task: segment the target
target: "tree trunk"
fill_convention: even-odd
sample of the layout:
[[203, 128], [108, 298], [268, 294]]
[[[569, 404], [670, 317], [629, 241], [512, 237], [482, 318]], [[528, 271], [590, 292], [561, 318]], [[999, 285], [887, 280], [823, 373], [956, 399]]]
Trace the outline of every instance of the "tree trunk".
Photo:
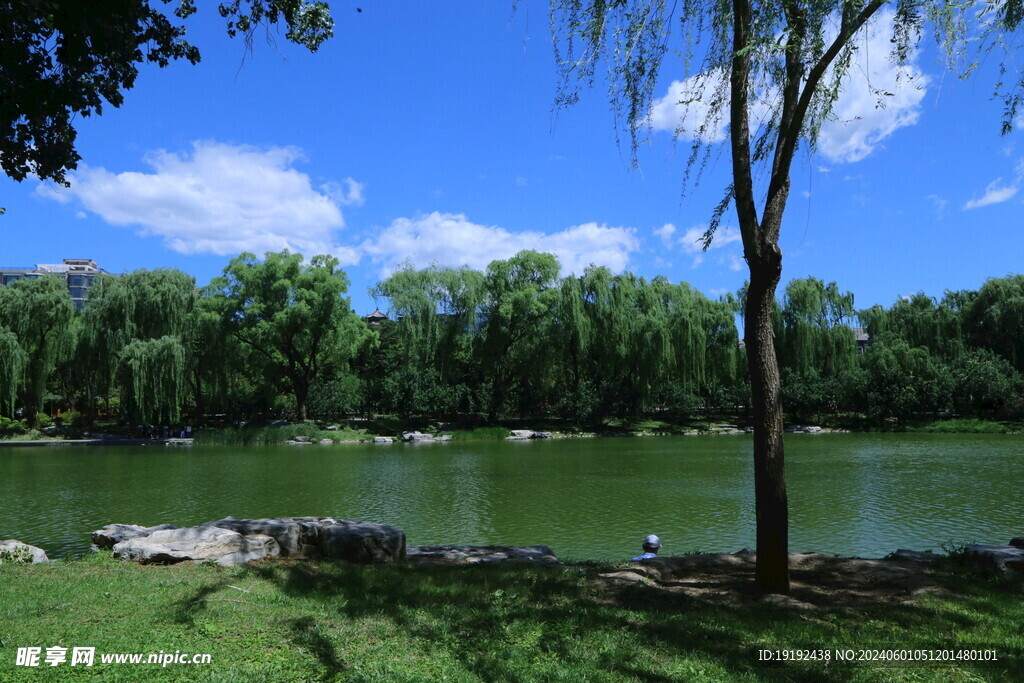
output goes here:
[[296, 401], [297, 417], [298, 421], [303, 422], [307, 420], [307, 403], [309, 387], [309, 382], [301, 378], [293, 378], [293, 385]]
[[764, 251], [762, 263], [750, 261], [751, 276], [745, 314], [745, 338], [753, 408], [754, 436], [754, 463], [757, 555], [755, 575], [757, 585], [763, 590], [774, 593], [788, 593], [790, 588], [788, 557], [788, 506], [785, 477], [783, 439], [783, 417], [780, 393], [780, 376], [774, 345], [772, 317], [776, 289], [781, 275], [781, 252], [775, 247]]
[[195, 381], [194, 393], [195, 401], [193, 421], [196, 427], [200, 427], [205, 425], [206, 404], [205, 396], [202, 385], [202, 381], [198, 364], [197, 365], [193, 376]]

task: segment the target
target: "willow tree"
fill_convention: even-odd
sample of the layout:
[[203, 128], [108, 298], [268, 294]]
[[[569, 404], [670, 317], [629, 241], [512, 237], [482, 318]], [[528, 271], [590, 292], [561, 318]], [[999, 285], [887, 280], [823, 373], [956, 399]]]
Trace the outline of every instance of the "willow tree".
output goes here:
[[510, 386], [517, 379], [521, 385], [520, 399], [526, 398], [531, 387], [541, 381], [554, 360], [545, 343], [551, 331], [551, 310], [556, 307], [559, 296], [557, 285], [559, 263], [554, 255], [525, 250], [506, 260], [495, 260], [488, 265], [484, 281], [485, 301], [483, 309], [486, 322], [481, 350], [483, 367], [482, 372], [490, 379], [492, 391], [488, 419], [495, 420], [505, 404]]
[[120, 351], [118, 372], [122, 393], [123, 410], [130, 419], [145, 425], [177, 422], [186, 393], [185, 368], [186, 349], [178, 337], [164, 336], [157, 339], [133, 340]]
[[[677, 132], [695, 139], [688, 165], [701, 169], [723, 123], [727, 123], [732, 179], [713, 216], [703, 242], [709, 246], [724, 212], [734, 204], [750, 276], [744, 327], [754, 418], [754, 461], [757, 532], [756, 583], [769, 592], [788, 592], [788, 507], [785, 478], [780, 380], [772, 330], [772, 314], [783, 265], [779, 237], [790, 188], [790, 168], [802, 142], [813, 150], [821, 123], [828, 118], [847, 78], [852, 78], [851, 56], [866, 23], [887, 3], [883, 0], [773, 1], [719, 0], [551, 0], [556, 55], [563, 77], [558, 103], [571, 104], [578, 99], [579, 88], [593, 84], [597, 65], [606, 61], [611, 104], [632, 141], [634, 154], [648, 126], [653, 96], [667, 54], [681, 56], [676, 77], [690, 86], [682, 105], [703, 121], [687, 130], [684, 122]], [[931, 23], [952, 67], [966, 44], [994, 47], [1013, 34], [1024, 16], [1022, 0], [990, 0], [986, 3], [914, 0], [897, 0], [893, 17], [892, 60], [906, 63], [926, 24]], [[1024, 89], [1023, 77], [1003, 92], [1007, 103], [1004, 132], [1010, 128]], [[698, 49], [704, 58], [693, 60]], [[967, 26], [978, 27], [969, 36]]]
[[417, 372], [429, 367], [435, 368], [447, 380], [451, 380], [456, 367], [469, 357], [470, 349], [470, 334], [476, 327], [480, 307], [483, 301], [483, 273], [466, 267], [455, 269], [434, 264], [419, 270], [407, 263], [370, 290], [375, 298], [383, 297], [390, 301], [390, 310], [396, 322], [402, 342], [405, 359]]
[[17, 336], [6, 327], [0, 326], [0, 416], [8, 415], [13, 417], [17, 396], [17, 392], [23, 381], [26, 363], [26, 354], [18, 342]]
[[966, 308], [965, 323], [968, 340], [973, 346], [990, 349], [1008, 361], [1019, 371], [1024, 372], [1024, 335], [1020, 334], [1024, 326], [1024, 275], [1014, 275], [1003, 278], [992, 278], [986, 281]]
[[72, 336], [68, 333], [75, 313], [65, 282], [53, 274], [32, 279], [24, 278], [0, 289], [0, 328], [6, 327], [14, 333], [24, 353], [25, 379], [23, 386], [23, 408], [29, 426], [35, 426], [37, 413], [42, 409], [42, 401], [50, 376], [60, 359], [70, 351]]
[[781, 364], [793, 372], [800, 374], [817, 373], [823, 376], [834, 376], [854, 368], [857, 360], [857, 350], [855, 336], [849, 324], [855, 314], [853, 293], [841, 293], [836, 282], [827, 283], [814, 277], [791, 280], [786, 286], [779, 318], [781, 325], [776, 334], [778, 338], [777, 349], [781, 356]]
[[[78, 355], [87, 363], [87, 371], [83, 373], [83, 381], [90, 388], [89, 397], [108, 393], [113, 381], [124, 392], [132, 393], [150, 379], [142, 379], [138, 372], [155, 370], [156, 366], [140, 360], [139, 353], [158, 353], [157, 346], [133, 347], [134, 361], [128, 366], [124, 365], [124, 354], [133, 343], [170, 338], [187, 351], [194, 324], [193, 316], [198, 296], [193, 277], [176, 269], [140, 270], [116, 276], [100, 275], [94, 281], [84, 313], [84, 329], [80, 339]], [[167, 353], [162, 345], [158, 356], [175, 367], [158, 370], [169, 374], [153, 377], [151, 387], [160, 387], [163, 392], [160, 414], [176, 413], [181, 408], [169, 409], [163, 402], [179, 401], [184, 392], [184, 387], [169, 385], [170, 378], [183, 383], [187, 367], [192, 360], [189, 354]], [[132, 406], [144, 405], [137, 402], [129, 402], [126, 406], [132, 419], [151, 425], [152, 411], [137, 412]], [[90, 420], [95, 406], [90, 406]]]

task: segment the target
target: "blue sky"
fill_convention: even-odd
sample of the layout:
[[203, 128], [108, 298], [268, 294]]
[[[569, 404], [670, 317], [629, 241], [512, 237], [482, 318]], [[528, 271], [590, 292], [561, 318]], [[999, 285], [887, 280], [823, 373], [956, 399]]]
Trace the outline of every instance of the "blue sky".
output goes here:
[[[695, 243], [728, 181], [728, 153], [713, 158], [699, 186], [680, 196], [689, 141], [672, 142], [683, 111], [674, 104], [688, 85], [680, 65], [668, 63], [652, 115], [651, 141], [639, 151], [640, 170], [630, 168], [628, 142], [618, 147], [612, 117], [601, 83], [570, 110], [552, 111], [557, 79], [545, 2], [522, 0], [517, 11], [503, 2], [389, 3], [361, 0], [357, 3], [334, 3], [335, 37], [312, 55], [278, 37], [274, 46], [257, 39], [251, 54], [224, 33], [223, 22], [208, 5], [189, 21], [190, 39], [204, 54], [198, 66], [145, 67], [122, 107], [79, 122], [79, 150], [84, 160], [68, 190], [32, 181], [0, 180], [0, 262], [6, 266], [59, 262], [64, 257], [93, 258], [110, 272], [176, 266], [206, 284], [238, 252], [291, 248], [307, 254], [334, 252], [349, 275], [354, 309], [365, 314], [375, 306], [366, 289], [404, 261], [478, 267], [527, 247], [555, 252], [567, 272], [580, 272], [589, 262], [690, 283], [711, 296], [738, 289], [746, 277], [731, 211], [713, 248], [702, 254]], [[855, 293], [857, 307], [885, 304], [920, 290], [937, 297], [946, 289], [978, 288], [986, 278], [1021, 271], [1024, 139], [1019, 131], [1000, 138], [1001, 103], [990, 96], [996, 80], [994, 54], [969, 81], [944, 73], [934, 47], [927, 42], [900, 79], [888, 59], [884, 16], [858, 53], [857, 69], [838, 105], [838, 121], [826, 124], [818, 153], [796, 161], [782, 237], [784, 279], [814, 275]], [[881, 110], [867, 87], [896, 92]]]

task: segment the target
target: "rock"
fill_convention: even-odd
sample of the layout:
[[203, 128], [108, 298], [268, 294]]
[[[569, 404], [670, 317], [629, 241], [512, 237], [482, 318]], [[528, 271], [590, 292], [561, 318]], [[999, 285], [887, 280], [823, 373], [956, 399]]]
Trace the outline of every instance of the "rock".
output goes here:
[[393, 438], [384, 436], [376, 436], [373, 440], [374, 443], [384, 444], [388, 444], [393, 443]]
[[807, 433], [820, 433], [823, 429], [819, 426], [808, 426], [803, 430]]
[[599, 574], [600, 578], [612, 581], [628, 583], [639, 583], [653, 585], [652, 581], [644, 574], [631, 570], [621, 570], [621, 571]]
[[519, 441], [523, 440], [527, 440], [531, 437], [523, 436], [509, 436], [504, 438], [506, 439], [504, 440], [515, 440]]
[[431, 441], [435, 438], [429, 434], [422, 433], [417, 430], [412, 432], [403, 432], [402, 437], [404, 441], [411, 442]]
[[546, 432], [534, 431], [531, 438], [538, 439], [547, 439], [552, 438], [552, 432]]
[[292, 440], [299, 443], [311, 442], [311, 437], [303, 435], [297, 435], [299, 436], [294, 436]]
[[149, 564], [157, 563], [171, 564], [187, 560], [198, 561], [212, 560], [223, 566], [233, 566], [271, 555], [277, 555], [281, 552], [277, 541], [269, 536], [261, 535], [244, 536], [240, 533], [219, 527], [202, 525], [197, 527], [159, 530], [146, 535], [127, 539], [114, 545], [113, 556], [120, 559]]
[[405, 557], [405, 533], [398, 529], [387, 525], [340, 520], [332, 517], [289, 517], [254, 519], [226, 518], [180, 529], [168, 526], [147, 528], [134, 525], [109, 525], [96, 533], [97, 544], [106, 543], [115, 538], [119, 539], [113, 546], [113, 555], [119, 559], [148, 563], [173, 563], [187, 560], [200, 561], [212, 560], [228, 567], [271, 555], [325, 557], [365, 563], [394, 561]]
[[813, 611], [818, 609], [815, 605], [798, 600], [788, 595], [774, 594], [766, 594], [760, 598], [759, 602], [764, 605], [776, 608], [797, 610], [798, 611]]
[[934, 562], [939, 556], [929, 551], [917, 551], [906, 549], [897, 549], [890, 557], [895, 560], [922, 562]]
[[336, 425], [330, 425], [326, 427], [325, 428], [326, 431], [338, 431], [340, 426]]
[[511, 437], [516, 438], [532, 438], [535, 433], [531, 430], [511, 430]]
[[1004, 575], [1014, 571], [1024, 576], [1024, 549], [1009, 545], [1002, 546], [998, 545], [971, 544], [965, 546], [963, 556], [966, 561], [976, 567]]
[[[294, 517], [247, 519], [228, 518], [206, 523], [199, 527], [213, 527], [229, 530], [245, 536], [268, 536], [276, 540], [282, 556], [290, 556], [315, 554], [321, 538], [322, 525], [338, 524], [338, 520], [330, 517]], [[312, 552], [306, 552], [306, 548], [312, 549]]]
[[281, 551], [275, 540], [268, 536], [255, 536], [247, 537], [231, 530], [214, 527], [199, 526], [159, 531], [126, 540], [115, 545], [112, 554], [116, 558], [150, 564], [171, 564], [186, 560], [199, 561], [214, 561], [225, 566], [232, 566], [269, 555], [277, 555]]
[[1024, 537], [1015, 537], [1009, 541], [1009, 545], [1015, 547], [1024, 549]]
[[444, 564], [469, 564], [507, 561], [540, 564], [559, 564], [558, 560], [549, 546], [537, 545], [523, 547], [501, 546], [476, 546], [461, 545], [457, 546], [410, 546], [405, 553], [409, 559], [422, 562]]
[[319, 441], [320, 446], [321, 445], [333, 445], [334, 443], [333, 439], [328, 438], [324, 438]]
[[320, 552], [324, 557], [338, 559], [356, 563], [368, 563], [391, 562], [406, 558], [406, 538], [404, 532], [392, 526], [365, 522], [341, 520], [337, 524], [321, 527]]
[[22, 542], [14, 539], [0, 540], [0, 564], [33, 564], [49, 562], [50, 561], [43, 549]]
[[165, 524], [147, 527], [129, 524], [111, 524], [92, 532], [91, 537], [93, 544], [99, 548], [111, 548], [119, 542], [129, 539], [148, 535], [155, 531], [177, 529], [174, 525]]

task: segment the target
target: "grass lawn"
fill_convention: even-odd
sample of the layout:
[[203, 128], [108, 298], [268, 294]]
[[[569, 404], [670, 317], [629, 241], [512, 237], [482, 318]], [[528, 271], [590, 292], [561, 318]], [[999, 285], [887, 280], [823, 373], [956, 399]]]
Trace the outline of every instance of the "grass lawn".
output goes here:
[[[640, 584], [616, 586], [595, 577], [615, 567], [591, 564], [562, 567], [511, 565], [435, 566], [400, 565], [364, 567], [342, 564], [279, 560], [232, 568], [205, 565], [143, 566], [122, 563], [99, 553], [77, 560], [38, 565], [0, 565], [0, 681], [93, 679], [104, 680], [304, 681], [308, 680], [469, 681], [563, 680], [634, 681], [745, 680], [944, 681], [1013, 680], [1024, 671], [1024, 592], [1019, 584], [993, 583], [944, 565], [937, 579], [942, 591], [905, 604], [893, 600], [862, 609], [826, 609], [810, 612], [745, 603], [715, 604]], [[773, 666], [757, 663], [757, 648], [786, 646], [907, 648], [970, 647], [995, 649], [1000, 660], [993, 664], [964, 662], [902, 668], [810, 662]], [[95, 666], [16, 667], [17, 647], [57, 647], [96, 647]], [[99, 654], [160, 652], [210, 653], [211, 664], [101, 664]]]

